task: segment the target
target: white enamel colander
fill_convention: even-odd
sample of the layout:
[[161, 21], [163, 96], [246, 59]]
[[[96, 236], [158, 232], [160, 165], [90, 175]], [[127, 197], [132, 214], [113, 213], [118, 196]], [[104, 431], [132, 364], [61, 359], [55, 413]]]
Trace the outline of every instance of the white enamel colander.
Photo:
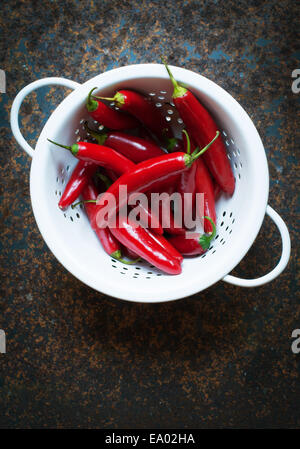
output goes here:
[[[222, 196], [217, 204], [217, 235], [208, 252], [200, 257], [185, 259], [182, 268], [182, 274], [175, 276], [165, 275], [145, 261], [129, 267], [110, 258], [103, 250], [82, 209], [62, 211], [56, 205], [77, 160], [67, 151], [55, 147], [48, 142], [47, 138], [69, 145], [86, 137], [83, 125], [84, 119], [92, 122], [85, 108], [85, 101], [89, 91], [96, 85], [104, 96], [110, 96], [120, 88], [131, 88], [150, 96], [164, 114], [166, 121], [172, 124], [175, 132], [181, 132], [182, 123], [171, 101], [172, 86], [164, 66], [159, 64], [143, 64], [118, 68], [99, 75], [81, 85], [62, 78], [47, 78], [33, 82], [21, 90], [14, 100], [11, 111], [11, 125], [13, 134], [20, 145], [32, 157], [30, 188], [33, 212], [42, 236], [53, 253], [63, 266], [84, 283], [98, 291], [114, 297], [137, 302], [161, 302], [178, 299], [199, 292], [220, 280], [243, 287], [259, 286], [276, 278], [287, 265], [290, 254], [290, 240], [287, 227], [279, 215], [268, 204], [269, 178], [267, 160], [263, 145], [254, 124], [241, 106], [224, 90], [213, 82], [191, 71], [170, 66], [175, 78], [190, 89], [212, 113], [222, 132], [236, 180], [236, 189], [232, 198]], [[277, 225], [282, 239], [282, 255], [276, 267], [269, 273], [256, 279], [241, 279], [228, 274], [243, 258], [257, 237], [266, 212]], [[40, 135], [34, 151], [20, 133], [18, 121], [19, 109], [24, 98], [32, 91], [47, 85], [59, 85], [74, 89], [51, 114]]]

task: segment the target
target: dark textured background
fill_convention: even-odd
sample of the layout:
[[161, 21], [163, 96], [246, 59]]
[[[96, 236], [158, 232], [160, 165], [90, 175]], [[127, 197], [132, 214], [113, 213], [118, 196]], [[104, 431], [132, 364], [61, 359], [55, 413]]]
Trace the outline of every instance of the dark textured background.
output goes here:
[[[239, 427], [300, 427], [299, 355], [294, 355], [290, 350], [292, 329], [300, 328], [299, 302], [296, 271], [297, 222], [296, 207], [297, 187], [296, 120], [299, 97], [291, 92], [291, 71], [300, 66], [296, 50], [297, 28], [297, 9], [294, 1], [150, 1], [1, 1], [1, 65], [7, 76], [7, 94], [0, 94], [1, 178], [1, 275], [0, 326], [7, 334], [7, 355], [0, 355], [0, 427], [70, 427], [113, 428], [170, 427], [174, 428]], [[122, 302], [97, 293], [79, 282], [60, 265], [45, 245], [35, 223], [30, 205], [29, 184], [30, 160], [14, 141], [9, 126], [9, 113], [12, 101], [19, 90], [31, 81], [48, 76], [60, 76], [83, 82], [103, 71], [131, 63], [158, 62], [160, 53], [169, 55], [169, 62], [201, 73], [226, 89], [242, 104], [258, 128], [266, 148], [270, 171], [270, 203], [288, 223], [292, 238], [293, 254], [287, 270], [271, 284], [255, 289], [244, 289], [219, 283], [198, 295], [172, 303], [153, 305]], [[254, 246], [235, 272], [246, 277], [261, 275], [272, 268], [279, 256], [281, 247], [278, 231], [267, 218]], [[43, 89], [31, 95], [22, 108], [22, 123], [25, 135], [33, 146], [46, 118], [64, 96], [63, 89]]]

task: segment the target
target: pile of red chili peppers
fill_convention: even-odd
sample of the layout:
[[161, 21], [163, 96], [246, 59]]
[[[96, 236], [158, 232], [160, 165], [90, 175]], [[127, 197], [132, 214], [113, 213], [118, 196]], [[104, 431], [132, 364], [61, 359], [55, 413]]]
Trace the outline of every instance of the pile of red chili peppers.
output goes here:
[[[207, 251], [216, 232], [216, 218], [215, 203], [221, 191], [232, 196], [235, 186], [235, 181], [223, 141], [213, 117], [194, 95], [175, 80], [168, 66], [165, 64], [173, 86], [173, 101], [185, 127], [182, 133], [182, 139], [175, 138], [172, 130], [158, 108], [144, 95], [135, 91], [123, 89], [118, 91], [112, 98], [94, 96], [95, 87], [89, 94], [86, 103], [87, 110], [92, 118], [103, 126], [104, 130], [92, 130], [85, 124], [86, 129], [93, 142], [82, 141], [70, 146], [53, 143], [71, 151], [78, 161], [59, 201], [59, 208], [75, 207], [74, 202], [81, 196], [90, 223], [107, 254], [124, 263], [133, 263], [142, 258], [167, 274], [180, 274], [183, 256], [200, 255]], [[119, 186], [126, 186], [128, 195], [137, 192], [143, 192], [149, 197], [154, 193], [179, 193], [182, 200], [182, 209], [195, 214], [195, 198], [197, 193], [204, 194], [204, 234], [194, 233], [192, 237], [183, 226], [176, 226], [175, 218], [171, 209], [169, 211], [169, 225], [162, 228], [164, 208], [160, 208], [157, 216], [148, 208], [140, 205], [145, 225], [134, 223], [129, 216], [121, 216], [120, 210], [128, 198], [119, 198]], [[119, 218], [117, 226], [104, 228], [96, 217], [101, 207], [96, 201], [101, 192], [103, 203], [110, 193], [116, 197], [115, 205], [109, 211], [108, 215], [117, 214]], [[190, 201], [186, 203], [183, 199], [185, 193], [189, 193]], [[117, 110], [106, 104], [105, 101], [114, 102]]]

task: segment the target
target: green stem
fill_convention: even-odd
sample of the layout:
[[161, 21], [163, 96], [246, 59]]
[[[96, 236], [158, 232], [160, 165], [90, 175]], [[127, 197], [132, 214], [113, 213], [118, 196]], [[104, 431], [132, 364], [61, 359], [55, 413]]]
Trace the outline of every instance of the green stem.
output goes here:
[[124, 96], [122, 93], [118, 92], [117, 91], [114, 97], [107, 97], [97, 96], [93, 96], [93, 98], [115, 102], [115, 104], [119, 107], [121, 107], [125, 102]]
[[98, 107], [98, 105], [97, 101], [93, 100], [92, 97], [92, 92], [98, 87], [95, 87], [89, 92], [86, 103], [86, 107], [89, 112], [91, 112], [95, 111]]
[[101, 145], [103, 145], [107, 137], [107, 134], [105, 133], [98, 133], [97, 131], [90, 129], [86, 120], [84, 123], [84, 127], [89, 134], [96, 139], [98, 144]]
[[101, 173], [97, 173], [97, 176], [102, 180], [106, 187], [108, 189], [112, 184], [111, 180], [105, 175]]
[[164, 57], [162, 57], [162, 61], [168, 73], [174, 88], [174, 90], [172, 96], [173, 98], [177, 98], [181, 97], [185, 95], [187, 91], [187, 89], [179, 85], [179, 84], [174, 77]]
[[115, 97], [107, 97], [97, 96], [93, 95], [93, 99], [94, 98], [102, 100], [105, 100], [114, 102], [115, 101]]
[[177, 139], [175, 138], [167, 138], [166, 141], [166, 148], [168, 152], [172, 152], [177, 142]]
[[72, 152], [72, 154], [76, 155], [78, 153], [79, 149], [79, 148], [78, 144], [74, 144], [71, 146], [62, 145], [62, 144], [56, 142], [49, 139], [46, 139], [50, 142], [55, 145], [68, 150]]
[[187, 141], [187, 149], [186, 153], [190, 155], [190, 147], [191, 147], [190, 143], [190, 139], [188, 134], [186, 130], [185, 129], [181, 131], [185, 134]]
[[81, 201], [80, 201], [76, 203], [71, 205], [72, 210], [73, 209], [77, 206], [81, 204], [90, 203], [96, 203], [97, 200], [83, 200]]
[[199, 239], [199, 243], [204, 250], [206, 250], [209, 248], [210, 244], [210, 243], [214, 238], [216, 234], [216, 228], [215, 224], [211, 218], [207, 216], [204, 216], [204, 219], [206, 219], [211, 223], [213, 230], [211, 234], [203, 234]]
[[140, 261], [140, 258], [136, 259], [132, 261], [128, 261], [122, 258], [121, 255], [121, 251], [119, 250], [116, 251], [110, 254], [111, 257], [121, 262], [122, 263], [129, 265], [135, 264]]
[[209, 143], [202, 149], [197, 153], [193, 152], [192, 156], [191, 157], [193, 163], [198, 157], [199, 157], [206, 151], [208, 150], [210, 146], [214, 143], [217, 138], [219, 137], [220, 133], [218, 130], [216, 133], [216, 136], [212, 139], [210, 143]]

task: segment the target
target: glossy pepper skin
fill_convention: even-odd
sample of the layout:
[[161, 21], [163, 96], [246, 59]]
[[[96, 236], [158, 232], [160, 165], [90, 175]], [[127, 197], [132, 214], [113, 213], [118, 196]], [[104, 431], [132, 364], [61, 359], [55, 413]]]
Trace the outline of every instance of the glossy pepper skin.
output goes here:
[[163, 150], [154, 143], [142, 138], [127, 134], [123, 132], [117, 131], [113, 131], [105, 133], [99, 133], [90, 129], [86, 126], [88, 131], [97, 141], [99, 145], [104, 145], [113, 149], [124, 155], [132, 161], [138, 163], [151, 158], [159, 156], [165, 154]]
[[94, 174], [98, 167], [97, 165], [88, 162], [82, 161], [78, 161], [78, 162], [74, 169], [66, 186], [58, 204], [59, 208], [64, 209], [71, 205], [80, 195], [85, 186], [87, 185], [91, 178]]
[[[172, 75], [167, 65], [165, 64], [174, 87], [173, 98], [174, 104], [186, 126], [187, 130], [197, 145], [201, 148], [204, 142], [210, 141], [217, 131], [217, 126], [213, 118], [207, 110], [192, 93], [185, 88], [179, 85]], [[235, 187], [235, 181], [229, 160], [226, 153], [226, 148], [221, 137], [213, 145], [210, 151], [203, 156], [209, 170], [212, 175], [224, 192], [230, 195], [233, 194]]]
[[212, 233], [208, 234], [193, 233], [189, 233], [189, 236], [185, 235], [175, 236], [169, 238], [169, 242], [177, 249], [180, 254], [187, 256], [192, 256], [201, 255], [205, 253], [209, 248], [211, 242], [214, 238], [216, 234], [216, 228], [213, 222], [210, 217], [204, 217], [207, 222], [208, 220], [211, 224], [213, 229]]
[[[197, 162], [192, 165], [189, 169], [181, 173], [177, 186], [177, 192], [181, 194], [181, 199], [183, 218], [183, 224], [184, 222], [184, 217], [188, 217], [193, 218], [193, 211], [195, 203], [196, 183], [196, 178]], [[189, 136], [183, 132], [184, 152], [188, 154], [193, 153], [196, 147], [192, 141], [190, 141]], [[185, 196], [184, 194], [190, 194]]]
[[[92, 227], [100, 241], [106, 253], [115, 258], [120, 260], [121, 254], [121, 248], [120, 244], [116, 238], [112, 234], [108, 228], [101, 228], [101, 229], [94, 225], [95, 221], [96, 205], [95, 203], [91, 203], [85, 202], [84, 205], [87, 214]], [[90, 181], [84, 188], [82, 192], [82, 199], [85, 201], [97, 200], [98, 195], [98, 191], [94, 185]]]
[[[176, 223], [175, 218], [173, 212], [170, 207], [168, 210], [169, 204], [164, 203], [163, 198], [159, 205], [159, 213], [160, 223], [164, 226], [163, 230], [172, 235], [185, 234], [185, 229], [178, 223]], [[167, 186], [163, 186], [158, 192], [147, 192], [147, 196], [150, 202], [151, 200], [151, 193], [160, 193], [158, 194], [166, 193], [170, 196], [175, 192], [176, 186], [178, 182], [180, 175], [175, 175], [168, 177], [168, 181], [171, 183]]]
[[[196, 193], [204, 193], [204, 215], [210, 217], [216, 225], [217, 220], [215, 206], [215, 199], [214, 186], [209, 172], [205, 165], [204, 160], [197, 160], [195, 165], [197, 166], [195, 181], [196, 179]], [[212, 226], [209, 220], [204, 220], [204, 232], [212, 232]]]
[[168, 274], [176, 275], [181, 273], [181, 265], [178, 259], [173, 258], [163, 246], [157, 242], [152, 233], [144, 228], [133, 223], [125, 216], [120, 215], [119, 218], [120, 221], [118, 226], [110, 229], [116, 239], [130, 250], [164, 272]]
[[[115, 202], [107, 213], [107, 217], [108, 221], [115, 216], [119, 209], [127, 203], [129, 195], [136, 192], [142, 193], [151, 190], [155, 191], [159, 182], [163, 181], [171, 175], [179, 174], [190, 167], [213, 143], [219, 136], [218, 130], [216, 135], [212, 141], [196, 154], [190, 155], [181, 152], [168, 154], [147, 160], [136, 165], [131, 171], [120, 176], [104, 194], [101, 201], [103, 205], [110, 202], [110, 194], [115, 198]], [[122, 185], [127, 187], [127, 195], [123, 195], [120, 199], [119, 188]], [[97, 217], [97, 225], [101, 227], [104, 223], [104, 217]], [[103, 206], [98, 205], [99, 212]]]
[[163, 236], [155, 234], [152, 234], [152, 236], [155, 240], [161, 247], [162, 249], [168, 253], [171, 257], [175, 259], [180, 263], [182, 263], [183, 259], [183, 257], [171, 243]]
[[183, 235], [173, 236], [168, 239], [171, 245], [172, 245], [176, 248], [178, 252], [185, 256], [192, 256], [201, 255], [205, 253], [206, 252], [199, 243], [199, 238], [201, 237], [201, 233], [192, 233], [194, 234], [193, 238], [187, 238], [186, 234]]
[[136, 166], [133, 162], [118, 152], [110, 148], [100, 145], [87, 142], [79, 142], [71, 146], [67, 146], [59, 144], [49, 139], [47, 140], [56, 145], [64, 148], [72, 152], [74, 156], [83, 161], [93, 163], [97, 165], [101, 166], [105, 168], [111, 169], [120, 174], [130, 171], [130, 170]]
[[139, 126], [139, 122], [133, 117], [129, 115], [113, 109], [102, 102], [96, 99], [91, 96], [92, 92], [96, 88], [92, 89], [87, 98], [86, 107], [91, 117], [99, 123], [108, 128], [115, 130], [123, 130], [133, 128]]
[[148, 98], [141, 94], [134, 91], [122, 89], [123, 90], [118, 91], [113, 98], [101, 97], [94, 97], [101, 99], [106, 99], [110, 101], [114, 101], [117, 106], [122, 110], [128, 112], [138, 120], [155, 135], [160, 142], [165, 142], [167, 138], [173, 138], [172, 130], [159, 110]]

